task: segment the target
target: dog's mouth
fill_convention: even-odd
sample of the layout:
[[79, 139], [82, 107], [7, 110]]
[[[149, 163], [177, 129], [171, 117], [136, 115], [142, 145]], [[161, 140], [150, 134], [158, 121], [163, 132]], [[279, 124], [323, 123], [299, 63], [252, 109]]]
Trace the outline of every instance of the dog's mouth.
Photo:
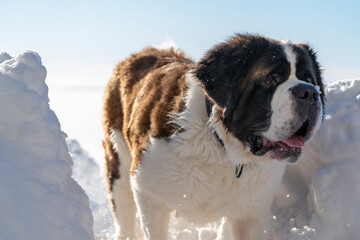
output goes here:
[[302, 147], [303, 147], [310, 128], [310, 122], [308, 118], [295, 133], [289, 137], [281, 140], [281, 141], [272, 142], [259, 134], [252, 134], [250, 137], [250, 147], [253, 154], [257, 156], [261, 156], [265, 154], [270, 158], [280, 160], [286, 160], [293, 163], [298, 160], [301, 155], [302, 151]]

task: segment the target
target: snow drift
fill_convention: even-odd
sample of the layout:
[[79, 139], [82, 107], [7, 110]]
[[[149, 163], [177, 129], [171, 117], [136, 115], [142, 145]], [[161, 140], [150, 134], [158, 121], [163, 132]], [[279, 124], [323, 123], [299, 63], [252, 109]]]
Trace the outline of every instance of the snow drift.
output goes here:
[[326, 115], [322, 126], [310, 144], [306, 145], [303, 155], [299, 163], [288, 168], [275, 203], [281, 215], [286, 217], [281, 220], [279, 235], [284, 237], [280, 239], [345, 240], [359, 239], [360, 233], [360, 178], [360, 123], [360, 79], [355, 80], [342, 80], [327, 85], [327, 93]]
[[67, 239], [88, 240], [94, 238], [92, 229], [93, 221], [88, 198], [80, 186], [71, 178], [73, 162], [69, 155], [65, 141], [66, 134], [61, 131], [59, 122], [54, 112], [49, 109], [48, 89], [45, 83], [46, 69], [42, 65], [39, 55], [33, 52], [25, 52], [14, 59], [5, 53], [0, 53], [0, 190], [0, 239], [30, 239]]
[[105, 178], [102, 174], [99, 167], [93, 158], [89, 156], [87, 152], [80, 146], [79, 142], [73, 139], [68, 139], [67, 142], [69, 152], [74, 162], [73, 171], [73, 176], [76, 181], [82, 186], [86, 193], [89, 197], [90, 201], [90, 206], [93, 214], [94, 220], [94, 229], [95, 239], [110, 239], [114, 233], [112, 216], [110, 210], [107, 197], [107, 188], [105, 184]]

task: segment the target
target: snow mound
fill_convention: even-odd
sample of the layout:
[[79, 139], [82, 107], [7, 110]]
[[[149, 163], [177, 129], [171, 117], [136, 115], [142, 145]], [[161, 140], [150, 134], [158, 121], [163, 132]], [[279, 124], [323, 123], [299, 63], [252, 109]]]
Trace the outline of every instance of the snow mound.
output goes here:
[[66, 134], [61, 131], [59, 122], [54, 112], [49, 108], [48, 89], [45, 83], [46, 71], [38, 54], [33, 52], [26, 52], [13, 59], [6, 53], [0, 53], [0, 175], [0, 238], [9, 240], [14, 239], [67, 239], [88, 240], [94, 238], [92, 228], [93, 220], [90, 209], [88, 198], [80, 186], [71, 178], [73, 162], [69, 155], [65, 141]]
[[[324, 129], [321, 129], [317, 137], [317, 140], [326, 164], [330, 164], [337, 161], [352, 160], [360, 160], [360, 90], [360, 79], [356, 80], [345, 80], [336, 82], [328, 85], [326, 115], [324, 123]], [[335, 146], [339, 144], [341, 146]]]
[[318, 230], [316, 235], [314, 236], [314, 240], [327, 239], [357, 239], [360, 235], [360, 209], [359, 205], [360, 195], [360, 177], [359, 173], [360, 167], [360, 161], [356, 160], [347, 160], [332, 164], [328, 167], [321, 170], [316, 174], [312, 182], [310, 190], [310, 198], [313, 202], [314, 206], [314, 213], [310, 224], [313, 228]]
[[303, 240], [307, 239], [316, 240], [324, 239], [329, 240], [348, 240], [357, 239], [360, 234], [360, 181], [360, 169], [360, 79], [356, 80], [343, 80], [332, 83], [327, 86], [327, 93], [326, 116], [321, 127], [310, 143], [305, 146], [301, 160], [295, 165], [287, 168], [282, 184], [275, 200], [274, 213], [278, 219], [274, 223], [279, 240]]
[[155, 45], [154, 47], [159, 49], [163, 49], [164, 50], [172, 48], [176, 50], [178, 49], [178, 47], [175, 41], [171, 38], [167, 38], [159, 45]]
[[114, 233], [112, 217], [107, 197], [107, 189], [105, 183], [105, 178], [100, 171], [99, 167], [96, 163], [94, 159], [89, 156], [87, 152], [84, 151], [80, 145], [76, 140], [71, 139], [66, 141], [69, 149], [69, 152], [74, 162], [73, 171], [73, 176], [76, 181], [82, 186], [86, 193], [89, 197], [90, 201], [90, 206], [93, 214], [94, 220], [94, 227], [95, 239], [110, 239]]
[[11, 58], [7, 53], [2, 52], [0, 55], [0, 71], [5, 75], [6, 75], [14, 80], [25, 83], [29, 89], [35, 91], [39, 95], [44, 98], [48, 100], [48, 88], [45, 82], [46, 74], [46, 70], [44, 66], [42, 66], [41, 59], [37, 53], [28, 51], [21, 54], [15, 58]]

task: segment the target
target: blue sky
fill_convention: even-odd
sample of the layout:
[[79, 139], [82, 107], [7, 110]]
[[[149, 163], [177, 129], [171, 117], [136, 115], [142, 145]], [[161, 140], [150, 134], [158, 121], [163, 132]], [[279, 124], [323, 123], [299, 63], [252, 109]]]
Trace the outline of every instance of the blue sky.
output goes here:
[[[200, 58], [205, 51], [218, 42], [222, 41], [235, 32], [257, 33], [275, 38], [286, 39], [296, 42], [309, 42], [318, 50], [320, 62], [325, 69], [325, 75], [329, 80], [360, 77], [360, 1], [247, 1], [146, 1], [9, 1], [1, 4], [0, 25], [0, 49], [14, 55], [28, 49], [36, 51], [40, 54], [49, 71], [61, 71], [60, 67], [69, 62], [92, 67], [101, 66], [112, 68], [117, 62], [130, 54], [148, 45], [158, 45], [166, 39], [173, 39], [179, 47], [196, 60]], [[84, 80], [79, 79], [79, 83], [85, 83]], [[75, 69], [63, 69], [71, 71]]]
[[88, 1], [65, 0], [61, 1], [39, 0], [22, 1], [10, 0], [0, 2], [0, 51], [7, 51], [10, 55], [16, 56], [26, 50], [32, 50], [39, 53], [47, 70], [47, 83], [49, 87], [50, 106], [56, 113], [64, 130], [70, 137], [78, 140], [101, 165], [103, 157], [101, 142], [102, 135], [100, 121], [103, 89], [116, 63], [130, 54], [143, 48], [148, 45], [159, 45], [166, 40], [173, 40], [179, 48], [183, 50], [195, 60], [199, 59], [205, 52], [215, 44], [226, 39], [234, 33], [256, 33], [279, 39], [286, 39], [295, 42], [309, 42], [318, 50], [319, 60], [324, 69], [325, 81], [348, 78], [360, 78], [360, 1], [279, 1], [190, 1], [186, 0], [178, 1]]

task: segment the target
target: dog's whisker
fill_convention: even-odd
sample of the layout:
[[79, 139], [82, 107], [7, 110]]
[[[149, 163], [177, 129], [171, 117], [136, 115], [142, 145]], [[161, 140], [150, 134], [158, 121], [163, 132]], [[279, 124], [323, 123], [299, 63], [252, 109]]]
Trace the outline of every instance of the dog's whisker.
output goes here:
[[267, 130], [267, 128], [248, 128], [251, 130], [255, 132], [263, 132]]
[[268, 108], [269, 107], [263, 106], [263, 105], [258, 103], [257, 105], [267, 110], [272, 111], [272, 109]]
[[270, 120], [268, 119], [266, 120], [265, 120], [261, 122], [250, 126], [249, 128], [253, 128], [258, 126], [262, 126], [261, 125], [270, 123]]

